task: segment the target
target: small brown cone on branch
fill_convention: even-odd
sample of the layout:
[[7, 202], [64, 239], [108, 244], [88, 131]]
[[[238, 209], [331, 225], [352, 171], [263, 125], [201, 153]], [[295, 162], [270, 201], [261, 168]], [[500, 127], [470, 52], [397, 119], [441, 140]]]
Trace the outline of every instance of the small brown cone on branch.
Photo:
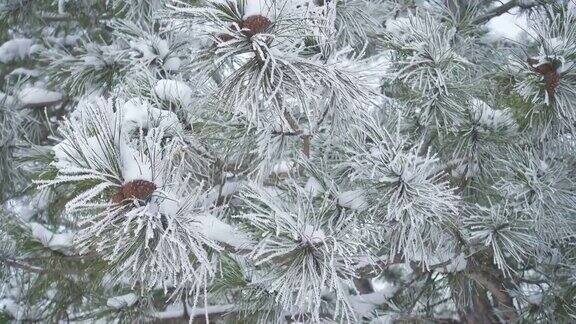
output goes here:
[[220, 43], [224, 43], [229, 41], [233, 39], [234, 39], [234, 37], [228, 34], [222, 33], [223, 34], [218, 34], [216, 37], [217, 42]]
[[[268, 29], [272, 25], [271, 21], [267, 18], [261, 15], [253, 15], [246, 18], [238, 24], [241, 29], [246, 29], [241, 32], [247, 37], [251, 37], [257, 34], [262, 33]], [[234, 39], [232, 35], [222, 33], [215, 36], [217, 43], [224, 43]], [[229, 29], [233, 29], [232, 25]]]
[[557, 87], [559, 86], [561, 77], [556, 68], [554, 64], [550, 62], [548, 62], [541, 64], [537, 64], [540, 62], [536, 59], [532, 58], [528, 58], [527, 62], [536, 72], [543, 76], [546, 86], [546, 90], [551, 101], [554, 99], [555, 92]]
[[241, 27], [244, 29], [248, 29], [244, 33], [246, 36], [251, 37], [257, 34], [262, 33], [268, 29], [271, 25], [271, 21], [267, 18], [261, 15], [253, 15], [244, 19]]
[[111, 202], [115, 204], [119, 204], [127, 200], [137, 199], [140, 200], [147, 200], [157, 188], [154, 183], [146, 180], [133, 180], [122, 185], [119, 189], [117, 193], [112, 196]]
[[544, 79], [546, 84], [546, 89], [551, 100], [552, 98], [553, 100], [555, 93], [556, 89], [559, 85], [560, 83], [560, 76], [561, 75], [556, 72], [544, 75]]

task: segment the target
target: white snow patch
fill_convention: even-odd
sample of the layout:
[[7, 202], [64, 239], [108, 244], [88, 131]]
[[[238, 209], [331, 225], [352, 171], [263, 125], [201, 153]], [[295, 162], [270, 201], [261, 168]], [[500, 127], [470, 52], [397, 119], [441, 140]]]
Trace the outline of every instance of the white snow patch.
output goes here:
[[371, 317], [373, 311], [380, 305], [386, 302], [389, 297], [384, 294], [380, 292], [374, 292], [374, 293], [351, 296], [350, 301], [353, 308], [356, 313], [361, 317]]
[[212, 215], [205, 215], [197, 218], [201, 225], [201, 230], [206, 237], [213, 240], [224, 243], [239, 249], [245, 249], [250, 247], [252, 243], [247, 237], [235, 228], [230, 225], [223, 222], [214, 216]]
[[18, 39], [13, 39], [8, 41], [4, 43], [0, 46], [0, 63], [8, 63], [17, 59], [24, 59], [30, 55], [31, 49], [33, 42], [31, 39], [23, 38]]
[[138, 128], [150, 129], [154, 127], [157, 127], [169, 134], [174, 134], [179, 132], [182, 128], [178, 118], [175, 113], [152, 107], [148, 102], [140, 100], [139, 98], [132, 98], [121, 105], [121, 109], [119, 111], [122, 117], [122, 126], [124, 130], [129, 132]]
[[133, 293], [123, 295], [109, 298], [107, 301], [107, 306], [116, 309], [121, 309], [130, 307], [134, 305], [138, 300], [138, 296]]
[[271, 173], [278, 176], [285, 175], [289, 174], [289, 173], [293, 166], [293, 162], [291, 161], [283, 160], [273, 165]]
[[241, 186], [241, 182], [239, 181], [226, 181], [222, 187], [221, 194], [223, 196], [228, 196], [232, 195], [237, 192]]
[[20, 198], [14, 198], [7, 201], [4, 205], [5, 209], [10, 212], [15, 214], [21, 219], [27, 223], [36, 213], [36, 209], [31, 206], [27, 198], [22, 197]]
[[410, 23], [410, 19], [406, 17], [399, 17], [394, 19], [390, 19], [386, 21], [386, 30], [390, 33], [398, 35], [403, 34], [407, 29]]
[[[518, 41], [525, 35], [528, 30], [528, 25], [526, 16], [519, 13], [517, 9], [513, 9], [505, 13], [492, 19], [485, 24], [489, 30], [488, 37], [490, 39], [496, 39], [503, 38]], [[509, 2], [509, 1], [503, 1], [503, 4]]]
[[122, 167], [121, 169], [123, 180], [127, 182], [135, 180], [143, 180], [152, 181], [153, 179], [152, 164], [150, 160], [147, 155], [143, 154], [123, 143], [120, 148], [121, 163]]
[[370, 321], [370, 324], [394, 324], [399, 316], [395, 314], [385, 314], [377, 317]]
[[18, 75], [32, 77], [36, 77], [40, 75], [40, 74], [39, 70], [33, 69], [29, 69], [21, 67], [20, 67], [13, 70], [9, 73], [9, 76], [15, 75], [17, 76]]
[[29, 51], [29, 55], [34, 55], [32, 54], [38, 53], [44, 50], [44, 46], [40, 44], [35, 44], [31, 46]]
[[133, 56], [136, 59], [144, 62], [147, 64], [153, 62], [162, 64], [162, 68], [167, 71], [175, 71], [179, 69], [181, 64], [180, 58], [175, 56], [171, 56], [170, 44], [164, 39], [157, 37], [156, 38], [129, 42], [131, 47], [137, 54]]
[[18, 98], [21, 103], [23, 107], [27, 108], [40, 107], [50, 106], [59, 103], [62, 99], [62, 94], [58, 92], [51, 91], [38, 87], [29, 87], [21, 90], [18, 94]]
[[301, 238], [301, 240], [310, 244], [316, 244], [323, 243], [326, 237], [322, 229], [316, 228], [310, 224], [306, 224], [303, 232]]
[[156, 84], [154, 88], [155, 93], [160, 99], [169, 101], [173, 103], [180, 104], [184, 106], [187, 106], [191, 104], [193, 91], [187, 84], [181, 81], [171, 80], [164, 79], [166, 80], [159, 80]]
[[480, 124], [487, 131], [491, 132], [498, 129], [505, 129], [508, 131], [512, 132], [516, 130], [516, 125], [513, 117], [511, 112], [507, 109], [500, 110], [496, 110], [492, 108], [487, 104], [483, 101], [473, 97], [471, 104], [471, 109], [473, 116], [474, 120]]
[[244, 19], [248, 17], [256, 15], [260, 15], [267, 16], [268, 10], [268, 8], [266, 4], [266, 0], [247, 0], [245, 4], [245, 10]]
[[382, 294], [387, 298], [391, 298], [395, 295], [399, 288], [393, 282], [380, 280], [377, 279], [373, 279], [372, 282], [373, 287], [375, 291]]
[[305, 191], [310, 197], [314, 198], [323, 193], [324, 193], [324, 189], [320, 183], [316, 178], [312, 177], [310, 177], [307, 181], [305, 185]]
[[73, 241], [74, 233], [63, 233], [57, 234], [52, 232], [42, 225], [34, 222], [33, 222], [28, 224], [32, 232], [32, 236], [43, 245], [49, 249], [67, 254], [69, 253], [73, 245]]
[[[194, 308], [187, 306], [187, 312], [189, 316], [194, 317], [201, 316], [206, 314], [221, 313], [232, 311], [237, 308], [233, 305], [213, 305], [203, 308]], [[164, 311], [154, 313], [154, 317], [159, 319], [163, 319], [178, 318], [183, 316], [184, 312], [184, 307], [182, 303], [175, 303], [168, 305]]]
[[353, 190], [344, 192], [337, 196], [337, 201], [338, 205], [342, 207], [360, 211], [364, 210], [369, 206], [364, 196], [364, 190], [359, 190]]
[[536, 293], [526, 296], [527, 302], [533, 305], [541, 305], [543, 299], [543, 295], [541, 293], [537, 292]]
[[23, 319], [24, 312], [21, 306], [16, 303], [13, 299], [7, 298], [3, 298], [5, 299], [0, 299], [0, 309], [8, 314], [12, 317], [17, 320], [19, 320]]
[[165, 60], [163, 66], [165, 70], [170, 71], [175, 71], [179, 69], [181, 65], [181, 59], [177, 57], [169, 57], [169, 58]]

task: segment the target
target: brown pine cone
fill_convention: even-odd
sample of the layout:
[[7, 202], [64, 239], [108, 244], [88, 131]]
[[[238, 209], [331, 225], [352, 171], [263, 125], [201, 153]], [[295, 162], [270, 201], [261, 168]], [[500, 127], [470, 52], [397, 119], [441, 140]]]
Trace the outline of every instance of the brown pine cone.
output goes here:
[[528, 58], [527, 62], [534, 70], [544, 77], [544, 79], [546, 86], [546, 90], [550, 99], [553, 100], [554, 98], [556, 88], [559, 86], [561, 77], [556, 68], [555, 64], [549, 62], [535, 66], [538, 64], [538, 60], [533, 58]]
[[262, 33], [268, 29], [272, 25], [271, 21], [267, 18], [261, 15], [254, 15], [248, 17], [243, 20], [241, 27], [248, 30], [244, 31], [244, 34], [249, 37], [251, 37], [257, 34]]
[[528, 60], [528, 64], [537, 72], [542, 75], [545, 75], [549, 73], [556, 72], [556, 69], [553, 64], [549, 62], [541, 64], [537, 66], [536, 66], [539, 62], [538, 60], [533, 58], [529, 58]]
[[554, 72], [548, 73], [544, 75], [544, 79], [546, 84], [546, 89], [549, 97], [552, 101], [554, 98], [555, 92], [560, 83], [560, 76], [555, 70]]
[[154, 183], [146, 180], [134, 180], [124, 184], [118, 191], [113, 197], [112, 195], [111, 202], [117, 204], [122, 203], [124, 200], [129, 199], [147, 200], [157, 188]]
[[121, 189], [119, 189], [111, 198], [111, 203], [116, 204], [121, 204], [124, 200], [125, 198], [121, 191]]

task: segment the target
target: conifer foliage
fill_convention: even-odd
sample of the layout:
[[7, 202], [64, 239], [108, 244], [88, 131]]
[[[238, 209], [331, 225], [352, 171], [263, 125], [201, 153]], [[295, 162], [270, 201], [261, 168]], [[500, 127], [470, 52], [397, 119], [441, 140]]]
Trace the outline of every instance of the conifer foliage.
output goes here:
[[[299, 322], [414, 323], [569, 323], [576, 319], [576, 2], [572, 0], [215, 0], [4, 0], [0, 5], [0, 321], [62, 322], [95, 321], [139, 322], [282, 323]], [[502, 36], [494, 26], [505, 19], [509, 28], [522, 24], [517, 35]]]

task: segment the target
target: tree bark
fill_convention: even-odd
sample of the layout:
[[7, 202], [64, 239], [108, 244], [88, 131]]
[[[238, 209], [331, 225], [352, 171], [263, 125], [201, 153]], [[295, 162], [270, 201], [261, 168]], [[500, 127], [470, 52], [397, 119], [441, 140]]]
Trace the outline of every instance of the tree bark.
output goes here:
[[517, 314], [514, 306], [513, 299], [508, 293], [504, 282], [504, 278], [495, 276], [482, 272], [474, 272], [469, 274], [469, 277], [488, 290], [493, 297], [503, 318], [507, 322], [513, 322], [517, 320]]
[[459, 275], [456, 282], [452, 286], [452, 294], [461, 322], [469, 324], [481, 324], [498, 323], [498, 319], [494, 313], [492, 307], [484, 289], [468, 279], [465, 275]]

